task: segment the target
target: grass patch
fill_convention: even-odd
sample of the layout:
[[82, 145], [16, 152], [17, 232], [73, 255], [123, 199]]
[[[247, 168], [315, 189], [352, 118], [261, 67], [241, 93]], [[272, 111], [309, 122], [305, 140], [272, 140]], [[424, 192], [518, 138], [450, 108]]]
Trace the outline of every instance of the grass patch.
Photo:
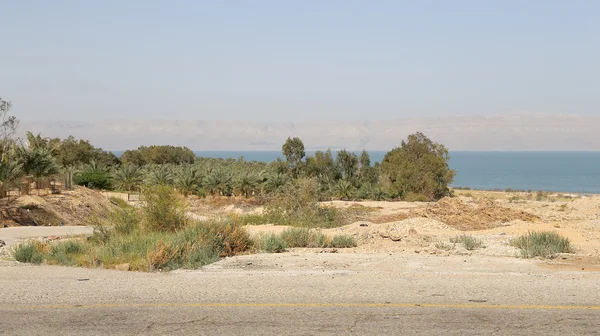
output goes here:
[[42, 248], [41, 243], [34, 241], [23, 243], [16, 246], [13, 250], [13, 255], [16, 260], [23, 263], [27, 263], [38, 264], [42, 263], [44, 255]]
[[276, 234], [268, 234], [260, 237], [258, 245], [258, 248], [263, 251], [269, 253], [278, 253], [285, 252], [287, 246], [285, 242], [281, 236]]
[[299, 247], [312, 248], [327, 247], [329, 244], [329, 240], [327, 236], [320, 232], [305, 228], [291, 228], [281, 233], [281, 237], [288, 247]]
[[125, 200], [119, 197], [112, 196], [107, 199], [110, 201], [110, 202], [120, 207], [121, 208], [125, 208], [130, 207], [129, 203]]
[[479, 239], [472, 236], [463, 234], [464, 235], [457, 236], [450, 239], [450, 243], [457, 244], [463, 244], [464, 248], [468, 250], [474, 250], [478, 248], [485, 248], [483, 241]]
[[574, 249], [569, 239], [558, 234], [558, 233], [550, 231], [531, 231], [510, 241], [510, 244], [515, 247], [519, 248], [521, 251], [521, 256], [525, 258], [541, 257], [542, 258], [553, 258], [560, 253], [573, 253]]
[[455, 244], [451, 244], [443, 242], [444, 241], [440, 241], [435, 244], [435, 247], [438, 249], [447, 251], [452, 250], [455, 248]]
[[353, 236], [342, 234], [338, 235], [336, 235], [332, 238], [331, 243], [331, 247], [336, 248], [349, 248], [356, 247], [357, 245], [356, 241]]
[[122, 264], [129, 264], [125, 269], [142, 271], [169, 270], [183, 268], [196, 268], [216, 261], [221, 257], [231, 256], [244, 253], [253, 247], [253, 241], [240, 224], [231, 220], [223, 222], [218, 221], [206, 222], [191, 221], [181, 216], [185, 209], [178, 196], [172, 188], [167, 187], [160, 189], [154, 189], [163, 199], [158, 199], [156, 195], [145, 198], [147, 204], [141, 208], [117, 208], [104, 214], [97, 214], [90, 220], [95, 228], [93, 236], [89, 239], [75, 239], [57, 242], [46, 242], [34, 241], [19, 245], [13, 251], [14, 256], [18, 261], [37, 264], [42, 263], [75, 266], [112, 268]]

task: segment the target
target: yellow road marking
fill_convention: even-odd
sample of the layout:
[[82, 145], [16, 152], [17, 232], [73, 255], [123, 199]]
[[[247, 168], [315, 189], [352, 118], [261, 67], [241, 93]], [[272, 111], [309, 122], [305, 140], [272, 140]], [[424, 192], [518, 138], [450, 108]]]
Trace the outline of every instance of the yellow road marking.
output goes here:
[[129, 304], [86, 304], [82, 305], [72, 304], [17, 306], [5, 306], [0, 308], [29, 309], [73, 309], [80, 308], [84, 309], [95, 308], [126, 308], [145, 307], [149, 308], [162, 307], [183, 308], [187, 307], [208, 308], [285, 308], [310, 308], [314, 307], [333, 308], [359, 308], [378, 307], [401, 308], [419, 307], [426, 308], [445, 308], [468, 309], [518, 309], [541, 310], [600, 310], [600, 306], [538, 305], [503, 305], [481, 304], [442, 304], [420, 303], [151, 303]]

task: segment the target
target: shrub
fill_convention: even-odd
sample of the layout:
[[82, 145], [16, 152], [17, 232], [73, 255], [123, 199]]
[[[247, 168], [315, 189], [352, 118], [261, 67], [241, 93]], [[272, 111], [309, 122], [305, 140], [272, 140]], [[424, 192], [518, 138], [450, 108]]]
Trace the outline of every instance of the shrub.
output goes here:
[[520, 249], [522, 257], [527, 258], [539, 257], [546, 258], [552, 258], [561, 253], [573, 253], [574, 250], [569, 239], [561, 236], [558, 233], [550, 231], [543, 231], [541, 232], [531, 231], [526, 234], [513, 239], [510, 243], [511, 245]]
[[42, 263], [43, 259], [43, 253], [40, 248], [39, 243], [33, 241], [23, 243], [16, 246], [13, 250], [13, 255], [16, 260], [23, 263], [27, 263], [38, 264]]
[[74, 182], [75, 184], [89, 188], [94, 189], [108, 190], [112, 189], [111, 179], [109, 173], [104, 171], [95, 171], [85, 171], [75, 177]]
[[269, 234], [261, 236], [259, 245], [260, 249], [268, 253], [280, 253], [285, 251], [287, 247], [284, 240], [279, 235], [273, 234]]
[[47, 256], [47, 263], [51, 264], [72, 265], [76, 265], [76, 260], [75, 256], [80, 254], [84, 251], [84, 247], [80, 241], [70, 240], [58, 242], [50, 246], [50, 250]]
[[455, 175], [454, 171], [450, 169], [448, 164], [450, 157], [446, 147], [432, 141], [422, 133], [419, 132], [408, 136], [407, 140], [402, 142], [400, 146], [385, 154], [380, 166], [383, 181], [387, 186], [389, 193], [400, 197], [406, 197], [409, 192], [425, 195], [428, 200], [436, 200], [451, 194], [448, 185], [452, 183]]
[[464, 247], [468, 250], [473, 250], [477, 248], [485, 248], [483, 241], [472, 236], [466, 235], [464, 234], [450, 239], [450, 242], [454, 244], [463, 244]]
[[142, 212], [144, 219], [143, 223], [145, 228], [150, 231], [175, 231], [184, 227], [186, 223], [185, 205], [184, 201], [176, 193], [172, 186], [164, 185], [147, 186], [142, 193], [144, 203], [142, 207]]
[[287, 184], [271, 194], [265, 207], [265, 217], [269, 222], [281, 225], [287, 225], [312, 228], [316, 228], [323, 227], [328, 228], [341, 226], [347, 224], [340, 210], [333, 208], [325, 208], [320, 206], [319, 201], [320, 192], [319, 187], [319, 182], [315, 179], [299, 179]]
[[357, 245], [356, 241], [355, 241], [354, 237], [350, 236], [351, 235], [340, 234], [342, 235], [337, 235], [333, 237], [331, 243], [331, 247], [338, 248], [347, 248], [356, 247]]
[[451, 250], [455, 248], [455, 244], [448, 244], [444, 242], [440, 241], [435, 244], [435, 246], [437, 249], [446, 250]]
[[125, 200], [121, 198], [112, 196], [107, 199], [110, 201], [110, 202], [120, 207], [121, 208], [125, 208], [130, 207], [129, 203]]
[[308, 248], [327, 247], [329, 242], [327, 236], [320, 232], [315, 231], [307, 228], [292, 228], [282, 232], [281, 237], [288, 247], [304, 247]]

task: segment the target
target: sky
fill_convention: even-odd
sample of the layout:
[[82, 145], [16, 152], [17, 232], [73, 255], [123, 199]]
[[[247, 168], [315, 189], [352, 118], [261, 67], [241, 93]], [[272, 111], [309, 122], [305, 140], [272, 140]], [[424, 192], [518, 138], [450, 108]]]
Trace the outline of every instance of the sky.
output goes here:
[[50, 120], [87, 121], [123, 119], [298, 121], [338, 120], [384, 120], [398, 118], [529, 113], [600, 115], [600, 1], [507, 0], [491, 1], [354, 1], [344, 0], [260, 1], [140, 0], [66, 1], [0, 0], [0, 97], [13, 103], [12, 113], [24, 121]]

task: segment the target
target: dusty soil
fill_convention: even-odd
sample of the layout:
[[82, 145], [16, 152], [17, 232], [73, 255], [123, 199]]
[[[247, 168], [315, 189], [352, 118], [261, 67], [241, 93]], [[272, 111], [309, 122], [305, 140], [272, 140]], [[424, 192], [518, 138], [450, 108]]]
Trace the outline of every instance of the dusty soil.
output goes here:
[[[545, 263], [556, 269], [593, 270], [600, 268], [600, 195], [574, 195], [513, 192], [456, 191], [457, 197], [433, 203], [385, 202], [348, 202], [342, 201], [324, 202], [323, 206], [342, 208], [361, 209], [365, 219], [342, 227], [320, 230], [327, 235], [345, 234], [352, 235], [358, 242], [358, 247], [351, 249], [338, 249], [336, 253], [395, 253], [428, 254], [444, 256], [455, 255], [503, 256], [515, 258], [520, 252], [509, 244], [510, 240], [531, 230], [555, 231], [571, 240], [576, 250], [575, 255], [562, 255]], [[29, 225], [32, 219], [39, 223], [39, 213], [45, 214], [48, 218], [46, 225], [58, 225], [57, 220], [66, 225], [85, 225], [85, 219], [95, 211], [101, 211], [113, 206], [103, 194], [83, 188], [57, 195], [22, 197], [8, 207], [2, 207], [2, 223]], [[190, 214], [197, 219], [204, 219], [231, 214], [260, 214], [263, 210], [262, 205], [253, 200], [226, 198], [190, 199]], [[485, 247], [467, 251], [461, 244], [452, 244], [449, 239], [463, 234], [469, 235], [481, 240]], [[252, 234], [279, 233], [289, 227], [274, 225], [248, 225], [247, 230]], [[331, 250], [293, 249], [294, 252], [331, 252]], [[21, 219], [14, 221], [15, 215], [10, 211], [17, 211]]]
[[63, 225], [68, 226], [81, 225], [85, 225], [88, 218], [95, 212], [102, 212], [114, 206], [102, 193], [83, 187], [79, 187], [70, 191], [64, 191], [59, 194], [51, 194], [40, 196], [30, 195], [20, 197], [6, 204], [4, 199], [0, 206], [0, 227], [7, 226], [58, 226]]
[[[361, 208], [368, 209], [368, 219], [338, 228], [320, 230], [328, 235], [347, 234], [354, 236], [360, 244], [356, 248], [335, 251], [339, 253], [399, 253], [446, 255], [467, 255], [519, 257], [519, 250], [509, 245], [510, 240], [531, 230], [542, 231], [554, 231], [569, 238], [575, 247], [576, 255], [562, 255], [555, 259], [547, 261], [548, 267], [591, 270], [600, 268], [600, 196], [589, 196], [548, 194], [541, 197], [535, 193], [490, 192], [482, 191], [457, 191], [457, 197], [432, 203], [382, 202], [325, 202], [324, 206], [332, 206], [340, 208]], [[461, 244], [452, 244], [449, 239], [464, 234], [469, 235], [481, 240], [485, 247], [467, 251]], [[288, 227], [282, 226], [270, 225], [246, 226], [252, 234], [279, 233]], [[314, 251], [314, 249], [293, 249], [293, 251]]]
[[538, 221], [540, 217], [522, 210], [509, 208], [498, 205], [494, 200], [488, 199], [480, 199], [469, 202], [464, 201], [460, 198], [454, 198], [446, 197], [437, 202], [426, 205], [425, 207], [416, 209], [410, 212], [409, 216], [413, 218], [416, 217], [429, 218], [437, 220], [447, 224], [459, 230], [465, 231], [484, 230], [508, 225], [509, 222], [517, 220], [528, 222], [533, 222]]

